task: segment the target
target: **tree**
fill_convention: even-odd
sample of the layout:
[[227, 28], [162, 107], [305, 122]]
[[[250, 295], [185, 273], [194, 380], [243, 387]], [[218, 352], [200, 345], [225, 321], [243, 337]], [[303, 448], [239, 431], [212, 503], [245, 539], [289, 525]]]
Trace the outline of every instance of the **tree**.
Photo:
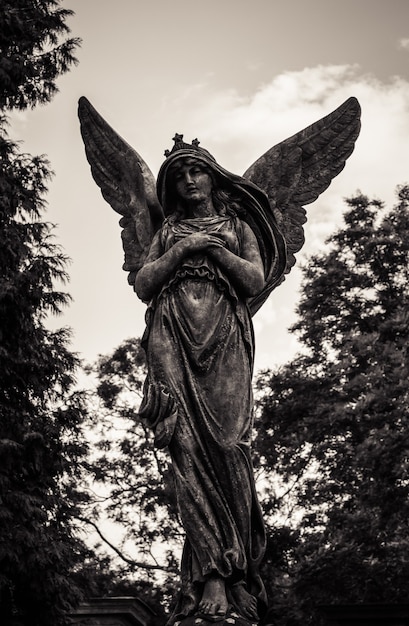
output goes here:
[[[259, 462], [281, 491], [269, 512], [275, 521], [275, 533], [285, 537], [279, 548], [281, 562], [270, 571], [279, 602], [288, 613], [275, 611], [275, 622], [286, 624], [311, 623], [318, 619], [312, 607], [327, 603], [403, 602], [407, 599], [407, 582], [409, 574], [409, 536], [407, 524], [409, 513], [409, 472], [408, 453], [409, 411], [407, 382], [409, 373], [409, 186], [398, 188], [396, 206], [387, 212], [381, 202], [359, 195], [347, 201], [348, 209], [344, 216], [345, 227], [329, 238], [328, 249], [312, 258], [304, 269], [304, 281], [297, 322], [292, 329], [301, 339], [305, 350], [294, 361], [275, 372], [265, 372], [258, 378], [259, 418], [256, 443]], [[277, 523], [277, 510], [282, 519]]]
[[[91, 437], [95, 443], [89, 463], [89, 471], [99, 495], [87, 517], [87, 522], [96, 532], [110, 554], [117, 558], [111, 564], [112, 571], [120, 571], [128, 585], [138, 585], [139, 593], [148, 601], [152, 600], [160, 587], [162, 591], [162, 600], [167, 601], [173, 593], [183, 535], [177, 513], [171, 470], [166, 452], [154, 448], [152, 433], [139, 421], [138, 412], [143, 384], [146, 374], [145, 354], [138, 339], [127, 339], [109, 355], [101, 356], [89, 370], [96, 380], [95, 406], [92, 412]], [[115, 539], [110, 538], [111, 533], [103, 531], [105, 520], [115, 523]]]
[[2, 85], [0, 131], [0, 372], [0, 613], [4, 624], [19, 622], [40, 626], [63, 624], [65, 611], [79, 600], [81, 593], [72, 576], [89, 553], [76, 531], [76, 519], [87, 496], [77, 487], [82, 475], [81, 464], [86, 451], [82, 435], [82, 424], [85, 412], [84, 397], [73, 390], [78, 359], [69, 349], [69, 331], [63, 328], [54, 332], [47, 329], [47, 315], [60, 313], [70, 298], [60, 289], [66, 280], [66, 258], [53, 240], [53, 226], [41, 220], [45, 207], [46, 185], [51, 173], [45, 159], [21, 153], [17, 145], [9, 139], [6, 130], [8, 112], [13, 108], [23, 108], [48, 101], [56, 90], [55, 79], [75, 61], [72, 54], [77, 41], [71, 38], [59, 43], [59, 36], [69, 32], [64, 22], [70, 12], [58, 8], [58, 2], [43, 0], [1, 2], [0, 25], [0, 73]]
[[67, 18], [74, 13], [70, 10], [60, 8], [61, 0], [0, 0], [0, 87], [0, 109], [24, 109], [35, 106], [36, 104], [49, 102], [57, 90], [56, 81], [58, 77], [68, 71], [77, 61], [74, 55], [76, 49], [80, 42], [79, 38], [66, 38], [70, 31], [66, 23]]

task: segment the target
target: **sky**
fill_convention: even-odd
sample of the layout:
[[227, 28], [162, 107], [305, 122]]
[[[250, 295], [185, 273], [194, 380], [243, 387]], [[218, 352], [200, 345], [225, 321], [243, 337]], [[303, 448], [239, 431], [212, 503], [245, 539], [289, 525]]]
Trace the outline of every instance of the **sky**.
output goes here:
[[254, 318], [256, 337], [256, 370], [287, 363], [301, 347], [287, 329], [296, 320], [295, 309], [299, 297], [301, 266], [308, 262], [308, 256], [323, 249], [327, 237], [343, 224], [344, 199], [359, 190], [392, 206], [396, 185], [409, 181], [409, 1], [403, 0], [249, 0], [65, 0], [63, 6], [76, 12], [68, 21], [73, 36], [83, 39], [77, 54], [79, 65], [58, 80], [59, 93], [49, 105], [12, 115], [10, 137], [22, 141], [22, 149], [34, 155], [46, 154], [55, 173], [49, 186], [47, 219], [56, 224], [56, 240], [70, 258], [68, 290], [74, 300], [61, 317], [49, 323], [54, 327], [69, 326], [73, 332], [72, 346], [87, 363], [110, 352], [126, 338], [143, 334], [145, 308], [126, 281], [118, 216], [104, 200], [92, 178], [79, 131], [77, 99], [84, 94], [115, 130], [140, 153], [156, 176], [174, 132], [183, 133], [187, 142], [197, 137], [225, 168], [240, 175], [267, 149], [331, 112], [351, 95], [357, 97], [362, 107], [362, 130], [354, 152], [341, 173], [315, 203], [307, 206], [306, 244], [297, 257], [297, 265]]

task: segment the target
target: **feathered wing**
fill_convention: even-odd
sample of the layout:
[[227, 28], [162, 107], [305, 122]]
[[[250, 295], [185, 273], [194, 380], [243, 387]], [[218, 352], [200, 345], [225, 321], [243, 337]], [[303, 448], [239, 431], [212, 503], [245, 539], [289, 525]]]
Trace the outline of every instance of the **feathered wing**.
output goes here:
[[99, 187], [104, 198], [116, 212], [123, 216], [119, 223], [122, 228], [122, 240], [125, 257], [124, 270], [129, 272], [128, 282], [133, 285], [137, 274], [147, 256], [154, 233], [160, 226], [163, 220], [163, 212], [156, 194], [156, 186], [154, 176], [140, 155], [124, 140], [116, 132], [95, 109], [85, 97], [80, 97], [78, 111], [87, 159], [91, 167], [92, 176]]
[[[285, 239], [287, 250], [285, 273], [290, 271], [295, 262], [295, 253], [300, 250], [304, 242], [303, 224], [306, 220], [306, 213], [303, 206], [312, 202], [329, 186], [333, 178], [341, 172], [345, 165], [347, 159], [353, 151], [360, 129], [360, 106], [356, 98], [351, 97], [333, 112], [270, 149], [255, 162], [245, 173], [243, 177], [263, 190], [268, 197], [273, 215]], [[278, 283], [267, 285], [255, 304], [258, 309]]]

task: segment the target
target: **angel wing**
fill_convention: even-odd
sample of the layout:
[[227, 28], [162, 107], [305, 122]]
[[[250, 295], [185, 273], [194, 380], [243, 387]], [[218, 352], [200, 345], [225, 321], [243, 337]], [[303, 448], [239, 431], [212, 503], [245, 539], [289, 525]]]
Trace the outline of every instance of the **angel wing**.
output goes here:
[[[356, 98], [351, 97], [333, 112], [270, 149], [245, 171], [243, 177], [263, 190], [267, 195], [276, 220], [286, 242], [287, 256], [284, 274], [290, 271], [295, 262], [294, 254], [300, 250], [304, 242], [303, 224], [306, 220], [306, 213], [303, 206], [312, 202], [329, 186], [333, 178], [341, 172], [345, 165], [347, 159], [353, 151], [360, 129], [360, 106]], [[271, 292], [281, 281], [268, 284], [260, 295], [252, 301], [252, 310], [257, 310], [264, 302]]]
[[163, 221], [163, 211], [156, 194], [156, 186], [154, 176], [141, 156], [124, 140], [108, 124], [85, 97], [79, 99], [78, 112], [86, 154], [94, 180], [100, 188], [104, 198], [116, 212], [122, 215], [119, 223], [122, 228], [122, 240], [125, 257], [124, 270], [129, 272], [128, 282], [133, 285], [137, 274], [147, 256], [153, 236]]

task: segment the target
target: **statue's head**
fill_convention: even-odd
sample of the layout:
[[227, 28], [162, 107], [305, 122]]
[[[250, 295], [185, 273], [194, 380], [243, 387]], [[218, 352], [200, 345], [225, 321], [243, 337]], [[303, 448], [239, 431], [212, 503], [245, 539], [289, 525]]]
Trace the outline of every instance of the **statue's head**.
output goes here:
[[159, 171], [157, 181], [157, 194], [166, 216], [174, 215], [175, 213], [183, 213], [178, 196], [175, 183], [177, 170], [187, 163], [196, 163], [202, 170], [208, 174], [212, 182], [212, 200], [217, 212], [221, 215], [228, 213], [235, 214], [245, 213], [245, 200], [239, 186], [243, 179], [236, 175], [229, 172], [220, 166], [210, 152], [200, 146], [197, 139], [193, 140], [191, 144], [184, 143], [182, 134], [176, 134], [173, 139], [174, 145], [171, 151], [165, 150], [166, 158]]
[[188, 167], [196, 167], [205, 173], [209, 180], [209, 186], [213, 192], [223, 184], [217, 172], [221, 169], [212, 155], [206, 150], [199, 145], [199, 141], [196, 139], [190, 144], [184, 143], [182, 134], [176, 134], [173, 139], [174, 145], [171, 151], [165, 150], [166, 161], [162, 164], [158, 175], [157, 184], [158, 199], [159, 197], [166, 216], [174, 213], [180, 202], [177, 190], [177, 178], [180, 172]]

